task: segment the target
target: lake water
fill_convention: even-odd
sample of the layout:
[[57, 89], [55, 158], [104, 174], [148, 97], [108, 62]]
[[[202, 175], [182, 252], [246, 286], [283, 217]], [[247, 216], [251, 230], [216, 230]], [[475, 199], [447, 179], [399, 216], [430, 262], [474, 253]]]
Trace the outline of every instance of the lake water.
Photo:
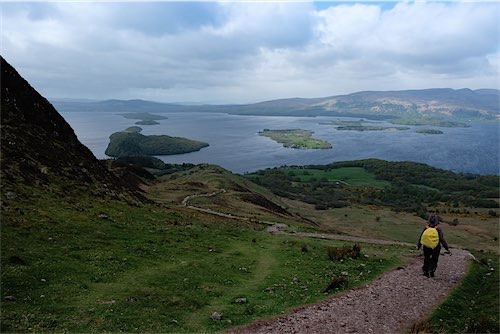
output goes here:
[[[412, 161], [425, 163], [436, 167], [455, 171], [482, 174], [499, 174], [499, 122], [471, 122], [469, 128], [438, 128], [445, 133], [441, 135], [427, 135], [414, 132], [420, 127], [412, 127], [405, 131], [339, 131], [333, 126], [319, 123], [335, 120], [354, 120], [346, 117], [285, 117], [263, 116], [243, 116], [214, 113], [161, 113], [169, 119], [159, 121], [159, 125], [141, 126], [144, 135], [161, 134], [183, 137], [207, 142], [211, 145], [199, 151], [180, 155], [157, 156], [167, 163], [209, 163], [218, 165], [236, 173], [252, 172], [264, 168], [286, 165], [326, 164], [338, 161], [377, 158], [393, 161]], [[109, 136], [113, 133], [134, 125], [137, 120], [127, 119], [115, 113], [97, 112], [68, 112], [62, 114], [74, 130], [80, 141], [90, 149], [98, 159], [107, 158], [104, 153], [109, 141]], [[286, 148], [270, 139], [257, 134], [265, 128], [272, 129], [285, 129], [298, 128], [314, 131], [313, 137], [326, 140], [332, 144], [334, 148], [327, 150], [302, 150]], [[392, 126], [383, 121], [380, 125]]]

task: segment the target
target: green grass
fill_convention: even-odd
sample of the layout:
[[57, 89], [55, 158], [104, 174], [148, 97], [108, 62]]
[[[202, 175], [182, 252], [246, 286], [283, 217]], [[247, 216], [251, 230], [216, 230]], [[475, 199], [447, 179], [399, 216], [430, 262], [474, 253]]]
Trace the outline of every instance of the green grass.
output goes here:
[[[130, 207], [118, 202], [86, 198], [63, 201], [51, 199], [42, 193], [37, 193], [37, 202], [13, 203], [2, 208], [2, 270], [1, 274], [2, 294], [1, 332], [54, 331], [85, 332], [214, 332], [260, 318], [275, 315], [302, 304], [315, 302], [328, 296], [322, 293], [334, 277], [347, 270], [350, 287], [358, 286], [405, 261], [398, 256], [405, 253], [405, 248], [362, 245], [362, 253], [370, 256], [334, 263], [327, 258], [327, 247], [345, 245], [341, 242], [318, 240], [304, 240], [287, 236], [274, 236], [262, 231], [260, 226], [246, 225], [221, 220], [209, 222], [192, 215], [154, 206]], [[213, 321], [210, 317], [213, 311], [223, 313], [223, 321]], [[248, 303], [241, 304], [235, 303], [235, 298], [246, 297]], [[14, 296], [14, 301], [5, 300], [5, 296]]]
[[415, 326], [413, 332], [464, 333], [498, 333], [500, 329], [499, 316], [500, 305], [499, 290], [499, 261], [498, 254], [492, 253], [478, 253], [475, 254], [478, 261], [471, 263], [470, 271], [465, 278], [460, 286], [454, 291], [444, 303], [439, 306], [429, 319]]
[[303, 182], [309, 182], [313, 179], [320, 180], [325, 178], [329, 181], [335, 182], [338, 181], [345, 185], [361, 187], [365, 186], [368, 187], [382, 188], [390, 183], [389, 182], [375, 179], [375, 175], [367, 171], [361, 167], [344, 167], [340, 168], [327, 170], [313, 169], [307, 168], [303, 169], [287, 168], [285, 170], [287, 174], [293, 173], [295, 175]]

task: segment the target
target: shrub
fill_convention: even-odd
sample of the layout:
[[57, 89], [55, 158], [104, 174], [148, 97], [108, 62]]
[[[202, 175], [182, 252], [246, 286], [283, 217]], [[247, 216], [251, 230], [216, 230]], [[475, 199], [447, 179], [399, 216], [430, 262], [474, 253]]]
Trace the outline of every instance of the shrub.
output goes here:
[[334, 277], [332, 281], [324, 291], [324, 293], [327, 293], [333, 290], [341, 288], [346, 288], [348, 283], [348, 279], [343, 276], [338, 276], [340, 277]]
[[328, 210], [328, 205], [327, 205], [323, 203], [318, 203], [316, 204], [315, 205], [315, 210]]
[[347, 257], [354, 258], [352, 259], [359, 257], [361, 249], [361, 247], [357, 244], [355, 244], [355, 245], [351, 247], [347, 246], [339, 247], [329, 247], [327, 248], [328, 256], [332, 261], [339, 260], [343, 259]]

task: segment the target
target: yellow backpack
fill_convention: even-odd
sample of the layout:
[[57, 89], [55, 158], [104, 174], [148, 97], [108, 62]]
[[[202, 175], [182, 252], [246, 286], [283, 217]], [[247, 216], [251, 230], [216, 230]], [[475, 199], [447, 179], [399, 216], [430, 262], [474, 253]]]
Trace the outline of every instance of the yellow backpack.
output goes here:
[[428, 226], [421, 236], [421, 240], [420, 241], [423, 246], [433, 249], [439, 244], [439, 234], [436, 228], [434, 227], [430, 227]]

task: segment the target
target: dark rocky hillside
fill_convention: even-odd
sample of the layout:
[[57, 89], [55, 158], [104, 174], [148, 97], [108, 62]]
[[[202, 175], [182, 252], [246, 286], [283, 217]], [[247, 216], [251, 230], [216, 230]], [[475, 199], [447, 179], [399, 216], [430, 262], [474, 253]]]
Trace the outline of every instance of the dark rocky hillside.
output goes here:
[[96, 159], [89, 149], [79, 142], [73, 130], [53, 106], [23, 79], [12, 66], [1, 57], [1, 176], [2, 202], [18, 198], [30, 198], [36, 189], [64, 196], [70, 195], [82, 191], [94, 196], [128, 199], [134, 201], [143, 199], [137, 189], [123, 182], [108, 170], [103, 163]]

